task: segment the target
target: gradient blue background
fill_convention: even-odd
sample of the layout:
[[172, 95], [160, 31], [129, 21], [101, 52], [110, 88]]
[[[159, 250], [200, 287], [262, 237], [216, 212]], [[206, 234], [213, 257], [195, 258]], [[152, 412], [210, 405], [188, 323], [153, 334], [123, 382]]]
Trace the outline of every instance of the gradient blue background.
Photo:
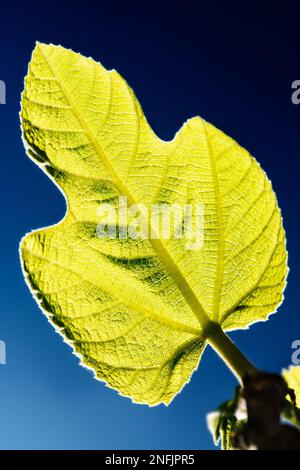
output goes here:
[[18, 4], [7, 2], [1, 4], [0, 46], [0, 78], [7, 83], [7, 105], [0, 106], [1, 216], [1, 273], [0, 338], [7, 342], [7, 365], [0, 367], [0, 447], [4, 449], [176, 449], [215, 448], [206, 428], [205, 415], [232, 394], [236, 381], [213, 351], [207, 348], [200, 366], [191, 381], [169, 407], [160, 406], [152, 409], [132, 403], [93, 379], [92, 374], [78, 365], [78, 360], [46, 320], [33, 300], [23, 280], [18, 257], [18, 241], [28, 231], [57, 222], [64, 215], [65, 205], [62, 195], [50, 181], [25, 155], [21, 140], [18, 117], [20, 93], [35, 40], [58, 43], [101, 61], [105, 67], [117, 69], [135, 90], [150, 123], [161, 138], [170, 139], [187, 118], [199, 114], [219, 127], [252, 152], [271, 178], [281, 206], [288, 238], [290, 273], [286, 299], [279, 312], [266, 323], [255, 324], [249, 331], [235, 332], [232, 336], [239, 346], [256, 365], [271, 371], [278, 371], [291, 363], [291, 342], [300, 338], [299, 317], [299, 147], [300, 106], [291, 104], [291, 81], [300, 79], [298, 43], [299, 39], [298, 11], [284, 1], [285, 9], [273, 6], [266, 11], [252, 3], [249, 10], [243, 1], [240, 11], [223, 6], [185, 0], [181, 2], [88, 2], [26, 2]]

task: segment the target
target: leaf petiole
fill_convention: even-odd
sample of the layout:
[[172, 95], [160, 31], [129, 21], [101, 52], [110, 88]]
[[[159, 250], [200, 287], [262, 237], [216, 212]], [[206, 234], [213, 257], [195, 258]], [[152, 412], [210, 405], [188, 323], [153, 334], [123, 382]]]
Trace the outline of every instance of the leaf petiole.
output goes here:
[[219, 324], [211, 321], [205, 326], [205, 336], [208, 342], [226, 364], [241, 383], [246, 374], [253, 374], [257, 373], [257, 370], [238, 348], [223, 330]]

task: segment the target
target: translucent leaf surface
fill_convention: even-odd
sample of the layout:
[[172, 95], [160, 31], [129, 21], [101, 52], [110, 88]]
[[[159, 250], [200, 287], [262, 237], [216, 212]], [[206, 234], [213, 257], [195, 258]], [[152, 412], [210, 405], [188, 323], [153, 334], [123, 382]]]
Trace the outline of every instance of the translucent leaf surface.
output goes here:
[[[205, 344], [203, 328], [208, 319], [220, 323], [224, 329], [245, 328], [255, 321], [266, 319], [281, 302], [286, 280], [286, 261], [285, 238], [279, 209], [270, 183], [254, 158], [229, 137], [199, 117], [195, 117], [186, 122], [171, 142], [164, 142], [152, 132], [132, 91], [116, 71], [108, 71], [95, 61], [58, 46], [37, 44], [32, 57], [23, 95], [21, 116], [24, 142], [29, 156], [46, 172], [65, 194], [68, 206], [65, 218], [55, 226], [33, 232], [25, 236], [21, 244], [21, 256], [25, 275], [32, 292], [48, 317], [78, 354], [85, 365], [92, 369], [97, 377], [137, 402], [150, 404], [169, 403], [188, 380], [197, 366]], [[127, 198], [129, 204], [142, 204], [149, 209], [155, 203], [167, 205], [201, 204], [204, 208], [204, 242], [197, 249], [187, 249], [184, 239], [142, 238], [98, 238], [97, 231], [99, 206], [108, 202], [118, 208], [120, 196]]]

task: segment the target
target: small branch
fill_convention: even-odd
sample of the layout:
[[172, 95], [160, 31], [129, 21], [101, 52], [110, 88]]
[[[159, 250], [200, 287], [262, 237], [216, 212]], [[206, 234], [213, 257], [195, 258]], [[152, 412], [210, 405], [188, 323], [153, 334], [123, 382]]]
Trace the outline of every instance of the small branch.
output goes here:
[[[296, 406], [294, 399], [296, 394], [289, 388], [283, 377], [278, 374], [260, 372], [255, 374], [245, 376], [242, 386], [237, 387], [233, 398], [223, 403], [213, 412], [207, 416], [209, 429], [213, 436], [216, 446], [221, 440], [222, 450], [285, 450], [300, 449], [300, 411]], [[286, 396], [289, 396], [291, 401], [287, 400]]]
[[[244, 377], [244, 387], [242, 391], [242, 395], [246, 402], [248, 419], [246, 424], [240, 431], [236, 433], [233, 439], [233, 443], [235, 448], [246, 450], [252, 449], [263, 450], [300, 450], [300, 435], [299, 428], [286, 424], [281, 421], [286, 404], [285, 400], [287, 395], [294, 396], [283, 377], [278, 374], [259, 372], [255, 375]], [[296, 413], [295, 403], [293, 407]]]

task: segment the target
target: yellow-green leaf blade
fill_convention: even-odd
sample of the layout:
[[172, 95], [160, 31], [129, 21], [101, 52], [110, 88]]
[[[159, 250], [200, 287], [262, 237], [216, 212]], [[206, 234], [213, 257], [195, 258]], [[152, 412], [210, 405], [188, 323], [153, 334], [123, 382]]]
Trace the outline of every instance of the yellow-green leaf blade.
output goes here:
[[[22, 240], [21, 250], [24, 269], [29, 283], [47, 315], [59, 328], [86, 364], [93, 369], [98, 377], [136, 401], [151, 404], [170, 401], [188, 380], [199, 361], [205, 342], [202, 332], [205, 321], [210, 318], [222, 324], [227, 329], [246, 327], [255, 321], [266, 318], [281, 303], [286, 274], [286, 251], [280, 213], [271, 185], [255, 160], [233, 140], [198, 117], [188, 121], [171, 142], [163, 142], [151, 130], [136, 99], [126, 83], [115, 71], [107, 71], [100, 64], [58, 46], [37, 45], [33, 55], [22, 99], [22, 123], [24, 140], [30, 157], [43, 168], [63, 191], [67, 198], [68, 210], [65, 219], [56, 226], [31, 233]], [[194, 250], [186, 250], [184, 240], [159, 240], [100, 239], [96, 236], [97, 208], [106, 201], [118, 207], [119, 196], [126, 196], [129, 203], [141, 203], [150, 208], [152, 203], [177, 204], [202, 204], [204, 208], [204, 244]]]

